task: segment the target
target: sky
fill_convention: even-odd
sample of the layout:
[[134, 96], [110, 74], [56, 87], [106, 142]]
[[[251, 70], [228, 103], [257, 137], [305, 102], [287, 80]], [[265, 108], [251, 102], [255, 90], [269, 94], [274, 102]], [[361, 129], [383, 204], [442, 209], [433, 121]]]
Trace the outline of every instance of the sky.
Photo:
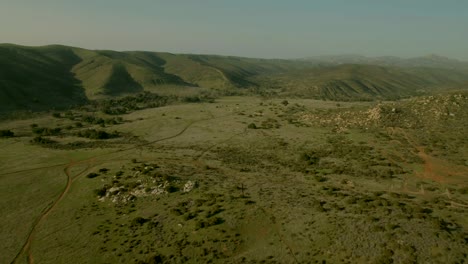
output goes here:
[[35, 46], [53, 44], [60, 44], [92, 49], [163, 51], [176, 53], [214, 54], [264, 58], [300, 58], [325, 55], [358, 54], [368, 56], [385, 56], [414, 57], [435, 54], [468, 61], [468, 0], [324, 0], [320, 1], [306, 0], [78, 0], [0, 0], [0, 43], [10, 43]]

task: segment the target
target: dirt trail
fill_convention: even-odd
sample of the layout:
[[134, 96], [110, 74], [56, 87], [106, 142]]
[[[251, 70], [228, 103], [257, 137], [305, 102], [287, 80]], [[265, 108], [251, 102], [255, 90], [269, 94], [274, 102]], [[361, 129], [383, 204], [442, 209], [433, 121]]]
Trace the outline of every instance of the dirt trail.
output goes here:
[[[90, 159], [107, 156], [118, 153], [136, 149], [145, 146], [164, 141], [176, 138], [180, 136], [186, 132], [189, 128], [195, 124], [200, 123], [207, 121], [219, 119], [234, 115], [237, 113], [233, 112], [223, 115], [219, 116], [214, 116], [210, 111], [209, 113], [210, 117], [193, 121], [184, 126], [182, 130], [175, 134], [170, 136], [152, 141], [147, 142], [123, 149], [119, 149], [114, 151], [96, 155], [86, 159], [80, 161], [84, 162]], [[0, 176], [7, 175], [24, 172], [50, 168], [58, 167], [67, 165], [69, 163], [62, 163], [48, 166], [38, 167], [27, 169], [12, 171], [8, 172], [0, 173]], [[256, 107], [251, 107], [244, 110], [248, 111]]]
[[[34, 235], [39, 225], [44, 222], [49, 214], [66, 195], [71, 187], [74, 180], [92, 167], [88, 164], [97, 158], [140, 148], [141, 147], [168, 140], [176, 138], [184, 134], [189, 128], [195, 124], [207, 121], [223, 118], [236, 114], [236, 112], [229, 113], [225, 115], [215, 117], [210, 111], [210, 117], [193, 121], [184, 126], [179, 132], [173, 135], [152, 141], [130, 147], [92, 156], [83, 160], [53, 165], [9, 172], [0, 174], [1, 175], [5, 175], [29, 171], [33, 171], [48, 168], [58, 167], [66, 165], [64, 172], [67, 177], [67, 183], [65, 187], [58, 197], [54, 201], [51, 206], [44, 211], [33, 224], [27, 236], [26, 241], [11, 263], [17, 263], [21, 255], [25, 253], [27, 254], [28, 263], [31, 264], [35, 262], [31, 250], [31, 246]], [[84, 163], [88, 165], [86, 169], [73, 176], [71, 175], [70, 170], [75, 166]], [[206, 152], [204, 152], [196, 159], [198, 159]], [[255, 107], [252, 107], [245, 110], [253, 109]], [[234, 138], [237, 134], [233, 136]]]
[[[91, 166], [88, 164], [87, 168], [72, 177], [70, 171], [74, 166], [93, 161], [98, 157], [101, 157], [138, 148], [142, 146], [142, 144], [134, 147], [93, 156], [84, 160], [78, 161], [72, 161], [64, 168], [64, 172], [67, 177], [67, 184], [63, 190], [55, 200], [51, 206], [44, 211], [34, 223], [28, 235], [25, 243], [21, 249], [15, 257], [11, 263], [18, 263], [19, 258], [22, 254], [27, 253], [28, 264], [33, 264], [34, 260], [31, 249], [31, 245], [35, 234], [38, 227], [47, 217], [50, 213], [65, 196], [68, 192], [74, 180], [79, 176], [89, 170]], [[143, 144], [143, 145], [147, 145], [175, 138], [181, 135], [191, 126], [198, 121], [194, 121], [185, 126], [181, 131], [174, 135], [164, 138], [153, 141]], [[44, 167], [7, 173], [5, 174], [10, 174], [18, 172], [31, 171], [39, 169], [57, 167], [62, 165], [55, 165], [51, 166]]]
[[[16, 263], [21, 255], [24, 253], [27, 253], [28, 261], [31, 264], [35, 262], [31, 253], [31, 243], [38, 226], [45, 220], [50, 213], [65, 196], [68, 192], [71, 186], [73, 179], [72, 175], [70, 173], [71, 168], [81, 163], [82, 162], [71, 162], [64, 168], [64, 172], [67, 177], [67, 182], [65, 187], [59, 195], [52, 204], [52, 205], [45, 210], [34, 223], [27, 237], [26, 242], [15, 258], [11, 263]], [[76, 175], [74, 176], [76, 177], [86, 172], [91, 166], [87, 166], [87, 167]]]
[[394, 131], [396, 131], [403, 136], [403, 137], [409, 144], [413, 148], [417, 151], [417, 155], [422, 159], [424, 163], [423, 170], [420, 172], [416, 172], [415, 176], [425, 179], [429, 179], [439, 183], [455, 183], [460, 180], [456, 178], [462, 177], [468, 175], [468, 170], [466, 167], [453, 164], [447, 160], [438, 158], [427, 154], [424, 147], [416, 143], [416, 142], [408, 132], [403, 129], [399, 128], [394, 128]]

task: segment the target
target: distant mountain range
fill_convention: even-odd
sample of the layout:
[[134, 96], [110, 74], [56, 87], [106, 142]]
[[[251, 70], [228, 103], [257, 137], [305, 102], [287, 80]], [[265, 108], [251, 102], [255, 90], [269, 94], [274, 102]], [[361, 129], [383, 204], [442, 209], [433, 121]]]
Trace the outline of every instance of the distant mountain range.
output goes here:
[[468, 83], [468, 63], [433, 55], [414, 59], [402, 59], [394, 57], [369, 58], [362, 56], [325, 56], [296, 60], [262, 59], [209, 55], [175, 54], [160, 52], [133, 51], [123, 52], [104, 50], [89, 50], [80, 48], [56, 45], [37, 47], [29, 47], [10, 44], [0, 44], [0, 111], [29, 110], [41, 110], [53, 108], [62, 108], [84, 103], [92, 99], [126, 95], [144, 91], [157, 92], [175, 89], [208, 89], [221, 93], [251, 92], [336, 100], [354, 100], [393, 99], [450, 88], [466, 88]]
[[358, 55], [348, 55], [326, 56], [319, 56], [306, 58], [299, 60], [317, 63], [334, 64], [334, 65], [341, 64], [367, 64], [383, 66], [406, 67], [424, 67], [448, 69], [468, 69], [468, 62], [452, 59], [434, 54], [431, 54], [426, 56], [405, 59], [393, 56], [369, 57]]

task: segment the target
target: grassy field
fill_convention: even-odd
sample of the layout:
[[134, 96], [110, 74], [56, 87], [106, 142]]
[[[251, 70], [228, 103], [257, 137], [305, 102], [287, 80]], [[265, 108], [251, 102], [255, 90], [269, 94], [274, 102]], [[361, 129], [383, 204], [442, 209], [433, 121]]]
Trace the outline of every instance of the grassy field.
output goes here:
[[337, 102], [302, 99], [268, 99], [257, 97], [223, 97], [209, 103], [178, 103], [119, 114], [116, 122], [97, 123], [83, 117], [90, 115], [107, 121], [118, 116], [89, 111], [74, 108], [68, 113], [46, 114], [29, 119], [1, 121], [0, 131], [12, 130], [14, 136], [0, 138], [0, 212], [0, 236], [5, 246], [0, 249], [0, 263], [313, 263], [463, 263], [467, 258], [468, 163], [467, 118], [468, 94], [461, 92], [394, 102]]

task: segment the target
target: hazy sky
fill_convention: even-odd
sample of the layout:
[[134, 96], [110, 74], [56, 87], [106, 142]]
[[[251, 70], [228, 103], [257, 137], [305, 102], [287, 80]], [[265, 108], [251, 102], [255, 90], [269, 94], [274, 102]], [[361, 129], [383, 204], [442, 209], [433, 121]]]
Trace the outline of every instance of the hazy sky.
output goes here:
[[326, 0], [320, 1], [304, 0], [132, 0], [0, 0], [0, 43], [12, 43], [28, 45], [62, 44], [94, 49], [167, 51], [177, 53], [200, 53], [272, 58], [292, 58], [336, 54], [359, 54], [372, 56], [393, 55], [405, 57], [426, 55], [431, 53], [468, 60], [468, 0]]

